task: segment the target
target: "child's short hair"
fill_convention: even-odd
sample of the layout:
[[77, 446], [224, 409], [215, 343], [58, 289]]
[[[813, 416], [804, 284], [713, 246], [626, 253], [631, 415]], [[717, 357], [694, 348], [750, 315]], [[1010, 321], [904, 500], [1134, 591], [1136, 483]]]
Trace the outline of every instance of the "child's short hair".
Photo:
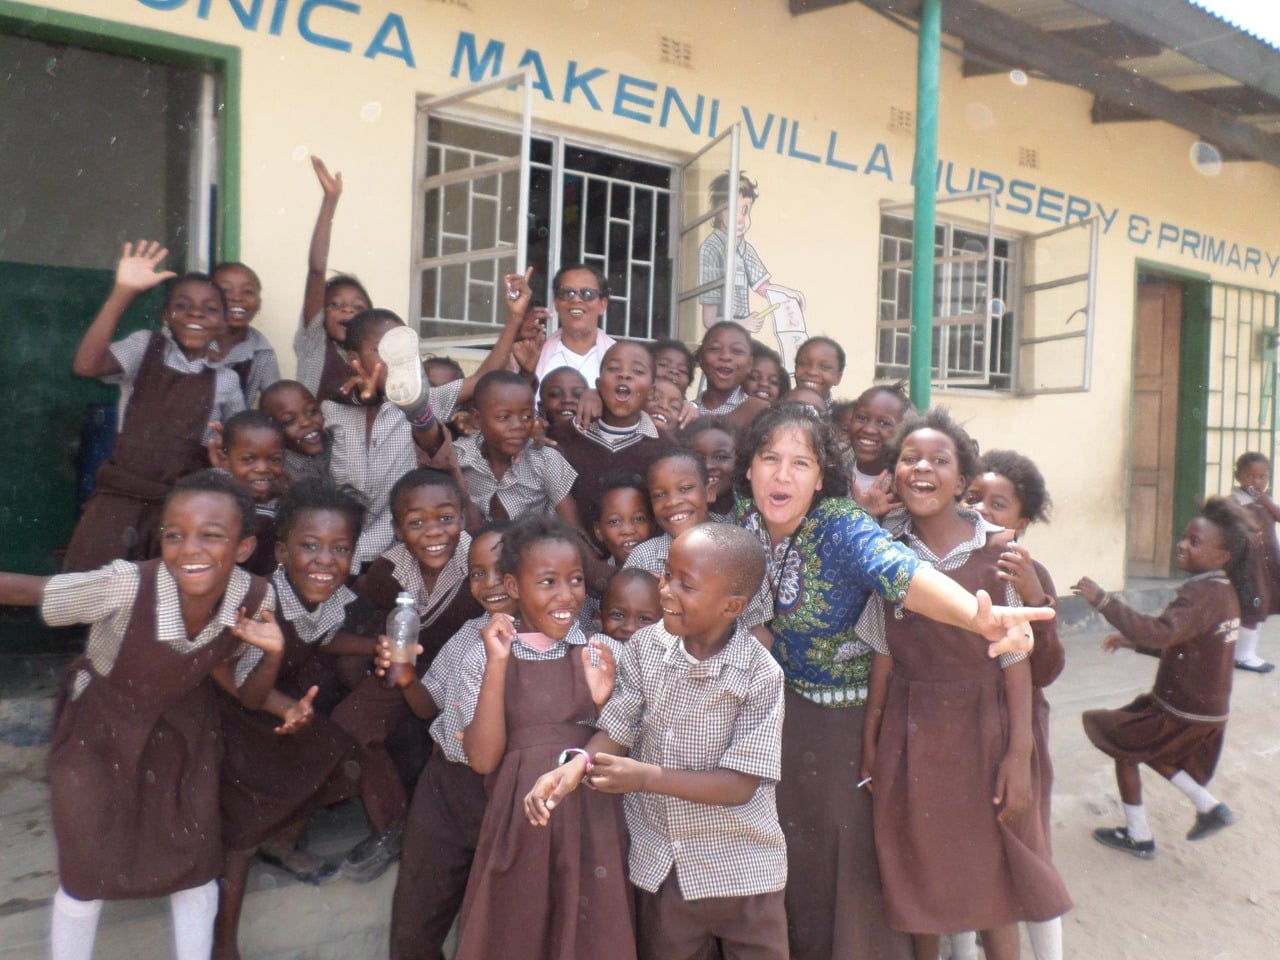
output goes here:
[[197, 271], [189, 271], [166, 281], [164, 285], [164, 309], [167, 310], [171, 304], [178, 288], [187, 283], [199, 283], [206, 284], [214, 290], [222, 307], [225, 316], [227, 305], [225, 294], [214, 280], [211, 274]]
[[252, 535], [256, 525], [256, 507], [252, 497], [246, 488], [228, 473], [220, 470], [205, 469], [180, 478], [165, 497], [164, 510], [178, 496], [190, 493], [207, 493], [222, 494], [231, 498], [235, 504], [240, 518], [239, 540]]
[[488, 395], [494, 390], [503, 386], [511, 386], [522, 387], [533, 392], [527, 381], [520, 374], [506, 370], [493, 370], [481, 377], [474, 388], [472, 400], [478, 410], [483, 405]]
[[[946, 407], [934, 407], [922, 413], [915, 411], [904, 418], [888, 447], [888, 462], [896, 465], [905, 441], [911, 434], [926, 429], [933, 429], [949, 437], [956, 449], [959, 472], [967, 480], [971, 480], [979, 474], [979, 458], [976, 444], [967, 432], [951, 416]], [[958, 499], [963, 497], [964, 491], [960, 492]]]
[[533, 514], [515, 521], [503, 536], [499, 567], [503, 574], [517, 575], [521, 558], [534, 545], [545, 542], [562, 542], [572, 545], [585, 565], [586, 559], [583, 543], [576, 533], [557, 517], [538, 514]]
[[708, 522], [695, 527], [688, 535], [701, 538], [709, 542], [713, 553], [713, 560], [707, 566], [724, 574], [733, 595], [753, 597], [759, 589], [765, 572], [766, 560], [764, 548], [756, 537], [744, 528], [731, 524]]
[[610, 355], [621, 348], [628, 347], [633, 347], [638, 349], [646, 355], [650, 362], [649, 370], [651, 382], [655, 377], [655, 368], [652, 354], [647, 345], [639, 341], [627, 339], [617, 339], [606, 351], [601, 358], [601, 364], [602, 368]]
[[229, 417], [222, 425], [222, 449], [225, 453], [230, 450], [240, 432], [251, 430], [267, 430], [276, 434], [284, 443], [284, 431], [281, 425], [271, 416], [260, 410], [242, 410]]
[[394, 518], [399, 519], [403, 499], [409, 491], [425, 487], [440, 487], [453, 491], [461, 505], [463, 498], [462, 489], [456, 478], [450, 473], [432, 468], [420, 467], [409, 471], [399, 478], [392, 487], [388, 500]]
[[372, 306], [373, 301], [368, 292], [358, 278], [351, 274], [338, 274], [326, 281], [324, 289], [324, 294], [326, 298], [336, 289], [343, 287], [349, 287], [358, 291], [364, 299], [366, 303]]
[[1258, 451], [1249, 451], [1240, 455], [1236, 461], [1235, 466], [1235, 474], [1238, 475], [1250, 467], [1260, 463], [1265, 464], [1270, 468], [1270, 462], [1267, 456]]
[[424, 367], [431, 364], [441, 365], [449, 368], [454, 375], [453, 380], [465, 379], [465, 374], [459, 362], [453, 358], [448, 356], [441, 356], [429, 354], [423, 358]]
[[[727, 171], [716, 176], [711, 182], [709, 188], [709, 198], [712, 208], [728, 202], [729, 198], [729, 191], [730, 173]], [[744, 171], [740, 171], [738, 179], [738, 196], [744, 199], [754, 200], [758, 199], [758, 182], [751, 180]]]
[[568, 365], [562, 365], [549, 371], [543, 376], [542, 380], [543, 384], [553, 376], [570, 375], [576, 378], [582, 382], [584, 386], [588, 385], [585, 377], [580, 370]]
[[606, 298], [610, 295], [609, 283], [605, 274], [596, 267], [583, 263], [573, 263], [561, 267], [553, 277], [552, 286], [553, 293], [560, 288], [560, 281], [565, 274], [576, 271], [588, 271], [593, 275], [602, 296]]
[[304, 479], [289, 486], [281, 496], [276, 512], [276, 536], [278, 543], [286, 540], [301, 515], [311, 512], [334, 512], [345, 516], [351, 527], [353, 540], [358, 539], [362, 531], [366, 512], [366, 501], [357, 489], [347, 484], [339, 485], [328, 477]]
[[858, 401], [849, 401], [839, 401], [832, 405], [830, 412], [830, 418], [834, 424], [838, 426], [841, 419], [847, 416], [852, 416], [858, 405]]
[[979, 474], [990, 472], [1005, 477], [1012, 485], [1021, 504], [1021, 516], [1029, 522], [1047, 521], [1051, 508], [1051, 502], [1043, 475], [1035, 464], [1029, 458], [1014, 451], [1002, 450], [991, 450], [982, 456], [978, 468]]
[[1224, 547], [1231, 557], [1224, 570], [1236, 591], [1243, 617], [1247, 618], [1250, 612], [1260, 616], [1266, 612], [1258, 610], [1261, 604], [1259, 585], [1255, 582], [1253, 558], [1254, 544], [1254, 527], [1241, 507], [1228, 497], [1212, 497], [1205, 500], [1199, 514], [1220, 531]]
[[268, 401], [279, 393], [289, 390], [298, 390], [316, 402], [315, 396], [305, 385], [297, 380], [278, 380], [264, 388], [259, 395], [259, 408], [262, 409]]
[[873, 385], [862, 392], [855, 401], [859, 405], [867, 401], [872, 397], [878, 394], [887, 394], [893, 396], [900, 402], [903, 415], [914, 411], [915, 407], [910, 398], [905, 380], [899, 380], [892, 383]]
[[616, 468], [605, 473], [599, 482], [597, 504], [601, 503], [606, 494], [618, 489], [633, 489], [642, 493], [647, 501], [648, 495], [648, 489], [644, 478], [638, 473], [621, 468]]
[[262, 288], [262, 283], [257, 273], [251, 267], [244, 263], [239, 261], [224, 261], [216, 264], [213, 268], [210, 275], [215, 278], [219, 272], [229, 269], [241, 269], [248, 273], [260, 292]]
[[678, 352], [684, 357], [692, 372], [695, 362], [694, 354], [685, 343], [677, 339], [671, 338], [662, 338], [648, 344], [648, 348], [652, 357], [656, 360], [657, 354], [665, 350], [670, 350]]
[[670, 460], [683, 460], [693, 465], [701, 481], [704, 485], [710, 482], [705, 462], [702, 456], [687, 447], [673, 445], [662, 449], [649, 465], [646, 475], [646, 479], [660, 463]]
[[393, 311], [383, 308], [371, 308], [355, 315], [348, 323], [345, 342], [345, 349], [353, 353], [361, 351], [374, 330], [385, 325], [405, 326], [404, 321]]
[[658, 579], [652, 572], [640, 567], [624, 567], [612, 575], [606, 585], [602, 601], [615, 584], [620, 588], [626, 586], [632, 582], [639, 582], [652, 587], [655, 593], [659, 592], [660, 584]]
[[741, 496], [751, 497], [751, 485], [746, 475], [755, 455], [770, 439], [779, 428], [786, 427], [797, 429], [806, 437], [818, 460], [822, 479], [822, 489], [817, 491], [816, 499], [848, 494], [851, 482], [834, 429], [828, 418], [808, 404], [784, 401], [760, 413], [749, 426], [736, 445], [736, 458], [734, 476], [734, 487]]
[[697, 353], [700, 355], [702, 348], [710, 338], [712, 334], [725, 328], [732, 328], [741, 334], [747, 341], [749, 345], [751, 341], [750, 333], [737, 321], [725, 319], [726, 320], [719, 320], [707, 327], [700, 342]]
[[680, 446], [689, 447], [694, 439], [702, 433], [711, 430], [717, 430], [727, 434], [736, 441], [737, 435], [733, 426], [723, 416], [700, 416], [692, 422], [679, 433]]
[[767, 359], [775, 363], [780, 371], [779, 384], [780, 397], [792, 388], [792, 381], [790, 372], [786, 369], [783, 359], [778, 352], [762, 342], [751, 338], [751, 353], [753, 364], [759, 359]]
[[836, 353], [838, 364], [838, 370], [842, 375], [846, 366], [846, 354], [842, 346], [831, 337], [821, 335], [807, 338], [799, 347], [796, 354], [797, 358], [808, 347], [812, 345], [829, 345]]
[[491, 533], [500, 534], [505, 534], [511, 527], [515, 521], [507, 518], [498, 518], [484, 521], [477, 529], [472, 532], [473, 541], [480, 536]]

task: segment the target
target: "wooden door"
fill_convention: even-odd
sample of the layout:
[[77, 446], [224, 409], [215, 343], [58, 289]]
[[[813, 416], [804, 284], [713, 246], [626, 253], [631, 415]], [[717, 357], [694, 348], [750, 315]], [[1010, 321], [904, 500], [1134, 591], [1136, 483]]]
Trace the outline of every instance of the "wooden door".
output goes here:
[[1144, 280], [1139, 283], [1134, 362], [1133, 399], [1131, 409], [1131, 479], [1128, 516], [1128, 573], [1133, 576], [1164, 577], [1170, 576], [1173, 544], [1174, 483], [1178, 414], [1178, 396], [1182, 306], [1182, 287], [1177, 282]]

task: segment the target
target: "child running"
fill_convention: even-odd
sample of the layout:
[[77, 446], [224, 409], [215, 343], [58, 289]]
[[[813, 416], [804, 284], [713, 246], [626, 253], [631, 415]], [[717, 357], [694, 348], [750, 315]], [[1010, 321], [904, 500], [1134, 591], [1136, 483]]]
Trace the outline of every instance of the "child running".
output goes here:
[[[978, 475], [970, 484], [964, 500], [986, 521], [1013, 531], [1016, 539], [1007, 544], [998, 561], [999, 577], [1012, 585], [1024, 605], [1057, 609], [1056, 587], [1046, 568], [1034, 559], [1021, 541], [1029, 524], [1047, 520], [1050, 502], [1043, 475], [1030, 459], [1013, 451], [992, 450], [981, 458]], [[1029, 656], [1032, 688], [1032, 720], [1039, 789], [1036, 801], [1047, 844], [1051, 844], [1051, 803], [1053, 768], [1049, 747], [1049, 706], [1043, 691], [1062, 673], [1065, 652], [1054, 620], [1032, 622], [1034, 646]], [[1028, 922], [1026, 926], [1036, 960], [1063, 960], [1061, 917], [1042, 922]], [[977, 960], [975, 937], [971, 935], [951, 938], [953, 960]]]
[[322, 686], [333, 688], [336, 679], [314, 654], [342, 625], [353, 594], [345, 585], [365, 508], [351, 488], [339, 488], [329, 481], [308, 481], [293, 487], [280, 499], [275, 554], [278, 566], [272, 579], [276, 594], [276, 616], [284, 638], [284, 651], [275, 686], [259, 710], [251, 710], [225, 696], [219, 699], [226, 746], [221, 775], [221, 803], [225, 856], [215, 942], [217, 960], [238, 960], [237, 935], [250, 863], [255, 847], [260, 858], [306, 883], [321, 884], [338, 878], [338, 868], [296, 845], [311, 811], [357, 794], [359, 751], [353, 739], [314, 708]]
[[223, 742], [211, 676], [237, 693], [247, 707], [261, 706], [275, 682], [283, 647], [270, 585], [236, 566], [253, 550], [251, 500], [229, 476], [205, 470], [178, 481], [162, 505], [162, 558], [138, 564], [118, 561], [96, 571], [47, 577], [0, 573], [0, 604], [37, 606], [48, 625], [92, 624], [86, 651], [69, 669], [60, 693], [49, 762], [52, 811], [60, 883], [52, 907], [51, 955], [56, 960], [90, 960], [103, 901], [170, 896], [177, 960], [208, 960], [211, 954], [222, 852], [218, 807], [218, 770]]
[[503, 536], [501, 563], [505, 590], [518, 604], [518, 619], [495, 612], [481, 631], [482, 643], [461, 667], [459, 685], [465, 752], [474, 771], [489, 778], [489, 799], [463, 906], [456, 960], [586, 959], [608, 955], [612, 960], [628, 960], [635, 956], [631, 893], [623, 877], [626, 837], [619, 800], [601, 793], [576, 794], [566, 803], [549, 832], [538, 830], [525, 821], [521, 801], [541, 772], [553, 767], [562, 749], [577, 755], [590, 738], [599, 711], [612, 692], [614, 663], [601, 639], [589, 641], [575, 623], [585, 594], [583, 550], [576, 534], [555, 519], [534, 515], [513, 525]]
[[[160, 556], [159, 523], [162, 504], [177, 478], [209, 466], [205, 445], [209, 421], [222, 421], [245, 407], [239, 383], [232, 372], [211, 363], [209, 349], [225, 325], [225, 296], [206, 274], [178, 276], [158, 268], [168, 253], [156, 241], [125, 243], [111, 292], [78, 347], [73, 363], [74, 373], [120, 385], [119, 424], [112, 455], [98, 472], [97, 486], [73, 532], [62, 569], [68, 572], [93, 570], [115, 559], [145, 559]], [[139, 331], [115, 343], [111, 340], [126, 309], [140, 295], [167, 280], [163, 328], [159, 332]]]
[[212, 275], [214, 282], [223, 292], [227, 305], [227, 321], [224, 331], [217, 339], [214, 350], [218, 362], [232, 370], [240, 382], [246, 408], [255, 407], [263, 389], [280, 379], [277, 357], [271, 344], [261, 332], [251, 326], [261, 306], [261, 283], [255, 271], [241, 262], [224, 262], [215, 266]]
[[729, 960], [785, 958], [789, 955], [783, 891], [787, 876], [786, 848], [773, 793], [780, 774], [780, 741], [783, 718], [782, 670], [738, 619], [764, 578], [764, 549], [747, 530], [727, 525], [705, 524], [679, 536], [672, 545], [662, 586], [662, 622], [635, 633], [619, 655], [617, 686], [584, 750], [566, 752], [557, 768], [541, 777], [523, 801], [529, 822], [556, 830], [583, 782], [598, 793], [623, 794], [630, 835], [629, 875], [637, 896], [638, 953], [641, 960], [719, 956]]
[[1086, 735], [1097, 748], [1114, 759], [1117, 783], [1125, 815], [1125, 826], [1095, 829], [1094, 838], [1104, 845], [1144, 859], [1153, 859], [1157, 849], [1143, 803], [1139, 764], [1147, 764], [1187, 797], [1197, 812], [1186, 839], [1201, 840], [1236, 822], [1235, 814], [1206, 790], [1221, 755], [1229, 709], [1235, 644], [1242, 608], [1254, 600], [1251, 563], [1252, 529], [1239, 507], [1225, 498], [1209, 498], [1188, 525], [1176, 547], [1176, 567], [1191, 574], [1169, 606], [1158, 616], [1140, 615], [1086, 576], [1072, 588], [1121, 632], [1105, 638], [1102, 648], [1109, 653], [1124, 647], [1160, 657], [1153, 689], [1117, 710], [1087, 710], [1082, 717]]
[[1258, 628], [1266, 617], [1280, 610], [1280, 542], [1277, 538], [1276, 524], [1280, 517], [1280, 506], [1270, 497], [1271, 469], [1267, 456], [1257, 452], [1246, 452], [1238, 458], [1235, 470], [1236, 485], [1230, 496], [1240, 505], [1255, 528], [1253, 582], [1257, 595], [1255, 604], [1242, 607], [1240, 628], [1235, 653], [1237, 669], [1262, 674], [1271, 673], [1276, 667], [1258, 655]]
[[[1017, 960], [1019, 921], [1059, 918], [1071, 903], [1052, 862], [1042, 821], [1033, 804], [1038, 790], [1032, 722], [1031, 667], [1024, 654], [989, 659], [982, 637], [897, 607], [890, 616], [881, 597], [872, 596], [858, 623], [857, 632], [876, 651], [868, 687], [866, 723], [863, 730], [862, 785], [873, 790], [875, 840], [889, 927], [910, 933], [915, 960], [937, 960], [941, 934], [980, 929], [988, 960]], [[937, 408], [904, 422], [897, 440], [895, 491], [909, 514], [899, 539], [970, 592], [982, 588], [1011, 606], [1022, 605], [1015, 588], [1000, 577], [999, 560], [1010, 537], [958, 505], [978, 467], [972, 441], [944, 410]]]

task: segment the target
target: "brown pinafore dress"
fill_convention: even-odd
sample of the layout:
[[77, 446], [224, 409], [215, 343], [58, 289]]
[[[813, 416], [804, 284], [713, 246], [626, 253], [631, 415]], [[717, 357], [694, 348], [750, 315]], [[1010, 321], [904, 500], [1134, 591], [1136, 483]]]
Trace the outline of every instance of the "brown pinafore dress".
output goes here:
[[[875, 836], [888, 924], [898, 930], [927, 934], [989, 929], [1025, 920], [1044, 921], [1064, 914], [1072, 904], [1052, 861], [1038, 804], [1007, 823], [998, 823], [999, 808], [992, 803], [998, 770], [1010, 740], [1004, 686], [1000, 662], [987, 657], [987, 644], [972, 633], [903, 610], [886, 610], [885, 637], [894, 660], [873, 769]], [[994, 596], [1004, 595], [996, 564], [1004, 543], [988, 538], [988, 545], [948, 575], [970, 592], [983, 588]], [[1038, 766], [1032, 757], [1032, 794], [1038, 796]]]
[[[219, 708], [225, 739], [225, 753], [221, 770], [221, 799], [223, 842], [228, 850], [244, 850], [254, 847], [282, 827], [319, 808], [357, 794], [359, 747], [347, 733], [318, 711], [309, 725], [290, 735], [276, 734], [280, 719], [264, 711], [250, 711], [225, 692], [219, 691]], [[307, 667], [313, 662], [314, 647], [301, 639], [277, 604], [276, 618], [286, 643], [275, 689], [297, 700], [306, 694], [316, 673]]]
[[462, 909], [461, 932], [455, 960], [595, 960], [606, 955], [613, 960], [635, 960], [632, 894], [626, 874], [626, 835], [620, 798], [581, 787], [561, 800], [547, 826], [535, 827], [525, 818], [523, 799], [540, 775], [555, 767], [562, 749], [584, 746], [594, 730], [586, 724], [596, 716], [577, 647], [560, 659], [537, 661], [509, 658], [505, 692], [507, 748], [499, 769], [488, 781], [489, 799]]
[[111, 458], [98, 471], [96, 488], [72, 534], [63, 565], [64, 573], [94, 570], [116, 559], [143, 560], [159, 556], [159, 530], [164, 499], [178, 478], [209, 466], [203, 439], [215, 406], [216, 370], [208, 367], [197, 374], [170, 369], [164, 362], [166, 339], [157, 331], [152, 336], [133, 384], [122, 430], [117, 437]]
[[[222, 862], [218, 793], [222, 740], [211, 669], [231, 657], [242, 642], [227, 629], [200, 647], [181, 653], [157, 638], [156, 581], [159, 560], [139, 564], [139, 589], [115, 664], [107, 677], [96, 674], [86, 657], [73, 663], [65, 679], [56, 718], [49, 765], [60, 885], [72, 896], [82, 900], [157, 897], [204, 884], [218, 876]], [[256, 610], [262, 603], [267, 584], [255, 577], [244, 602], [246, 610]], [[87, 670], [92, 678], [80, 696], [72, 697], [74, 677]]]

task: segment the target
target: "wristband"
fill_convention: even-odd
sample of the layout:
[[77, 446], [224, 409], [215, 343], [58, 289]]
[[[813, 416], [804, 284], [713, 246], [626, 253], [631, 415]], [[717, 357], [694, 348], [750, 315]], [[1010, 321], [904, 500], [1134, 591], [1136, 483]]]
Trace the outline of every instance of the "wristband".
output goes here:
[[584, 774], [590, 773], [592, 766], [592, 762], [589, 754], [585, 749], [579, 748], [568, 748], [561, 752], [558, 758], [558, 765], [563, 765], [570, 761], [574, 756], [581, 755], [584, 759], [586, 764]]

